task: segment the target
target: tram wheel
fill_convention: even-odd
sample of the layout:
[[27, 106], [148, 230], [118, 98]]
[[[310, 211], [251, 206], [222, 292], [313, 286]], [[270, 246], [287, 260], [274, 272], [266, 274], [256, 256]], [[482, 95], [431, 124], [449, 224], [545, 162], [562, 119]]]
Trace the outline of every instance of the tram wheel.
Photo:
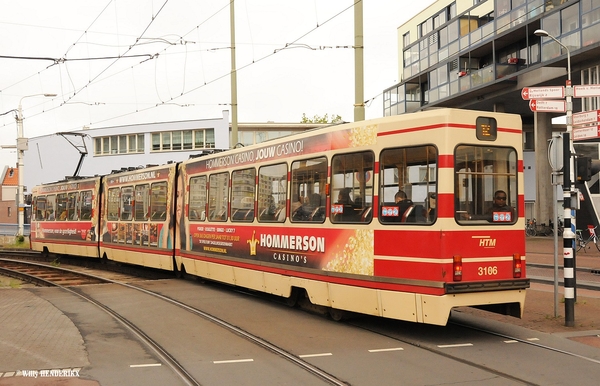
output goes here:
[[295, 307], [298, 303], [299, 293], [300, 295], [300, 291], [297, 287], [292, 287], [291, 292], [289, 297], [285, 298], [284, 302], [287, 306], [291, 307]]
[[333, 308], [330, 308], [329, 310], [329, 314], [332, 319], [337, 322], [341, 321], [345, 318], [346, 314], [346, 312], [345, 311]]

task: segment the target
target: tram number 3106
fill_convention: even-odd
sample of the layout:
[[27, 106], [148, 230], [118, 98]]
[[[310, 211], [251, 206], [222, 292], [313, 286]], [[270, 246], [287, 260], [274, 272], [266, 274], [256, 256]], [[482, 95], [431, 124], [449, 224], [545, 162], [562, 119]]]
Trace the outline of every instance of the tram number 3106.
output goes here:
[[486, 267], [479, 267], [478, 270], [478, 275], [481, 276], [494, 276], [498, 274], [498, 268], [495, 266], [488, 266]]

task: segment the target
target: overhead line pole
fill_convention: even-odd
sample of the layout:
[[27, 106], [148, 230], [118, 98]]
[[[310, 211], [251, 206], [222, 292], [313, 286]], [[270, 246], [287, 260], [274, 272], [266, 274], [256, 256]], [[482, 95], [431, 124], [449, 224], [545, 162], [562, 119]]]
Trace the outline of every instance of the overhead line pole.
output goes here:
[[231, 106], [232, 110], [231, 121], [232, 126], [231, 133], [231, 139], [230, 148], [236, 146], [238, 142], [238, 116], [237, 93], [237, 81], [236, 58], [235, 33], [235, 19], [234, 0], [231, 0], [230, 5], [230, 16], [231, 50]]
[[363, 1], [357, 1], [354, 6], [354, 21], [355, 39], [354, 43], [355, 63], [355, 92], [354, 115], [354, 121], [361, 121], [365, 119], [364, 90], [364, 57], [363, 34]]

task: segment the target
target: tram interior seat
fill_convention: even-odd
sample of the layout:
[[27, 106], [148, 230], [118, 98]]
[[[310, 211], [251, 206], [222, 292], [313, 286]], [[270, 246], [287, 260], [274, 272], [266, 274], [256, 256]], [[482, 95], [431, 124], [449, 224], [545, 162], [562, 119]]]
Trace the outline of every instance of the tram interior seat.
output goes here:
[[337, 221], [350, 222], [357, 222], [360, 218], [357, 214], [355, 210], [353, 205], [343, 205], [343, 209], [341, 213], [337, 213], [335, 216], [335, 220]]
[[264, 208], [260, 213], [259, 217], [261, 221], [262, 220], [267, 220], [267, 221], [271, 220], [275, 220], [277, 217], [278, 212], [275, 214], [269, 214], [267, 210], [269, 208]]
[[423, 204], [416, 204], [413, 209], [414, 219], [415, 222], [426, 222], [426, 212]]
[[360, 216], [362, 222], [370, 222], [372, 218], [372, 208], [370, 205], [369, 207], [364, 208]]
[[232, 220], [244, 220], [247, 213], [247, 210], [241, 209], [237, 209], [233, 212], [232, 216]]
[[320, 222], [324, 221], [326, 212], [324, 206], [317, 206], [312, 212], [309, 217], [310, 222], [311, 221]]
[[401, 217], [401, 222], [415, 222], [415, 215], [414, 208], [415, 210], [415, 205], [411, 205], [411, 206], [407, 208], [404, 212]]

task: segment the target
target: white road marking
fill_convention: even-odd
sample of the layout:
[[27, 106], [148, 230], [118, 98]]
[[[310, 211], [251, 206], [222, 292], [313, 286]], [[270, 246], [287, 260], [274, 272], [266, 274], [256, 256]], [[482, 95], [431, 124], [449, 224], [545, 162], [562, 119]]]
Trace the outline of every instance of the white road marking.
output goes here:
[[161, 363], [156, 363], [152, 364], [144, 364], [134, 365], [130, 365], [130, 368], [134, 368], [151, 367], [158, 367], [162, 365]]
[[239, 360], [227, 360], [217, 361], [213, 361], [213, 364], [223, 364], [236, 363], [253, 362], [253, 359], [241, 359]]
[[332, 353], [322, 353], [318, 354], [311, 354], [299, 355], [300, 358], [320, 357], [327, 356], [332, 356]]
[[463, 344], [442, 345], [439, 345], [436, 347], [441, 348], [449, 348], [462, 347], [466, 347], [473, 346], [473, 344], [469, 343], [465, 343]]
[[508, 341], [504, 341], [504, 343], [518, 343], [518, 341], [516, 340], [506, 340]]
[[404, 349], [399, 347], [397, 348], [392, 348], [380, 349], [376, 349], [368, 350], [368, 352], [373, 353], [382, 352], [397, 351], [401, 351]]
[[539, 341], [539, 338], [529, 338], [526, 340], [531, 341]]

